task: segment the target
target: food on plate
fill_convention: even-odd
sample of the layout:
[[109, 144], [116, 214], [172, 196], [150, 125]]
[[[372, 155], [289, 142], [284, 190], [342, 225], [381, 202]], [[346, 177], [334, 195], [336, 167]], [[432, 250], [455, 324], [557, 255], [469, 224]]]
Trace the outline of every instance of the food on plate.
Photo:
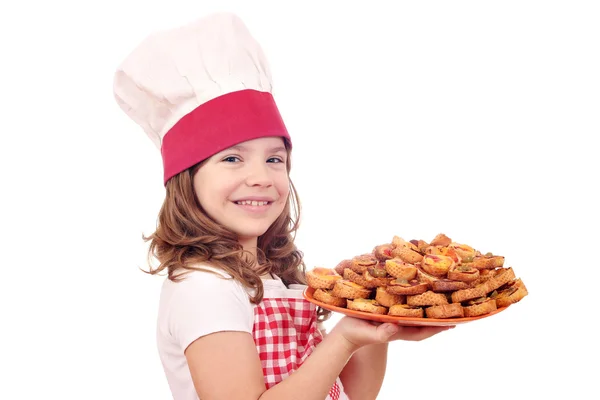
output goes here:
[[379, 262], [376, 257], [372, 254], [364, 254], [353, 258], [349, 267], [351, 269], [355, 272], [359, 274], [363, 274], [369, 267], [373, 267], [378, 266]]
[[420, 318], [424, 317], [424, 309], [421, 307], [412, 306], [405, 304], [397, 304], [391, 306], [388, 311], [388, 315], [403, 317], [415, 317]]
[[446, 295], [442, 293], [436, 293], [430, 290], [426, 291], [426, 292], [416, 295], [407, 296], [406, 301], [408, 305], [417, 306], [432, 306], [448, 304], [449, 303]]
[[468, 317], [473, 317], [482, 315], [487, 314], [497, 309], [496, 303], [494, 299], [485, 297], [481, 297], [483, 298], [473, 299], [467, 302], [465, 306], [463, 307], [465, 316]]
[[490, 252], [484, 253], [467, 244], [453, 240], [441, 232], [429, 242], [421, 239], [404, 240], [401, 236], [394, 236], [390, 243], [376, 244], [370, 253], [359, 254], [342, 260], [333, 268], [316, 267], [306, 273], [308, 286], [314, 289], [313, 298], [324, 304], [372, 314], [385, 314], [398, 317], [444, 319], [482, 316], [520, 301], [529, 294], [522, 280], [517, 277], [511, 266], [505, 266], [505, 257]]
[[429, 286], [425, 283], [414, 279], [409, 281], [401, 279], [396, 279], [391, 281], [390, 281], [386, 289], [388, 293], [400, 295], [417, 295], [425, 292], [428, 290]]
[[506, 284], [505, 288], [499, 291], [495, 291], [489, 296], [495, 300], [498, 307], [502, 307], [510, 305], [515, 303], [519, 301], [528, 294], [528, 292], [525, 286], [520, 278], [517, 278]]
[[411, 280], [416, 278], [417, 272], [417, 267], [413, 264], [407, 263], [400, 259], [390, 259], [385, 261], [385, 271], [390, 275], [398, 279], [405, 280]]
[[347, 299], [347, 308], [352, 310], [378, 314], [383, 314], [383, 315], [387, 314], [387, 308], [378, 304], [376, 300], [372, 299], [357, 298], [353, 300]]
[[447, 318], [459, 318], [464, 317], [464, 311], [463, 306], [459, 303], [453, 303], [449, 304], [445, 304], [433, 306], [425, 308], [425, 313], [428, 318], [440, 318], [438, 319]]
[[336, 282], [332, 290], [332, 295], [339, 297], [348, 299], [367, 298], [371, 295], [371, 290], [353, 282], [349, 280], [344, 279], [336, 281]]
[[447, 273], [448, 279], [465, 282], [469, 283], [477, 280], [480, 275], [480, 271], [472, 266], [466, 265], [457, 265], [455, 264], [449, 268]]
[[321, 302], [332, 306], [339, 307], [346, 307], [346, 298], [337, 297], [333, 295], [331, 290], [324, 289], [320, 289], [320, 288], [315, 290], [313, 294], [313, 298]]
[[388, 308], [396, 304], [406, 304], [406, 296], [401, 295], [393, 294], [387, 291], [385, 287], [377, 287], [375, 293], [375, 300], [380, 304]]
[[452, 292], [458, 290], [469, 288], [469, 284], [465, 282], [449, 279], [443, 278], [445, 279], [438, 279], [431, 282], [431, 287], [434, 292]]
[[317, 267], [313, 269], [306, 272], [306, 276], [307, 282], [309, 286], [318, 289], [332, 289], [336, 281], [343, 278], [333, 269], [325, 268], [321, 267]]
[[424, 271], [431, 275], [438, 277], [446, 276], [450, 268], [455, 265], [454, 259], [450, 256], [430, 254], [426, 254], [422, 259], [421, 267], [422, 267]]

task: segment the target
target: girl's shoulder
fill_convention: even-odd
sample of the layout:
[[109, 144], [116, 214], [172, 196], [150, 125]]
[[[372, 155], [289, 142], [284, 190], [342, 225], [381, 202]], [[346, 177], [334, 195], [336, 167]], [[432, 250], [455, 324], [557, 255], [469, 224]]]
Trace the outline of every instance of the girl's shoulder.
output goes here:
[[247, 293], [242, 284], [225, 271], [214, 266], [202, 264], [193, 266], [197, 269], [183, 271], [176, 276], [176, 280], [165, 279], [162, 289], [163, 295], [170, 296], [174, 295], [187, 297], [191, 295], [198, 297], [209, 299], [217, 299], [231, 295], [247, 297]]

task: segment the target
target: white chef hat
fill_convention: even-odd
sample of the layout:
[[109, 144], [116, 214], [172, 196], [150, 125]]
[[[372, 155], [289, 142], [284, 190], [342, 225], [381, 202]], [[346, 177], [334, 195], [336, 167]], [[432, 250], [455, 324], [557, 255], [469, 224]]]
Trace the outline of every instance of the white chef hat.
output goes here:
[[117, 69], [114, 78], [114, 94], [118, 104], [146, 133], [161, 151], [163, 162], [165, 184], [174, 175], [221, 151], [241, 142], [262, 137], [275, 136], [283, 137], [291, 147], [291, 140], [273, 97], [270, 68], [262, 49], [239, 17], [230, 13], [218, 13], [207, 16], [185, 26], [152, 34], [139, 44]]

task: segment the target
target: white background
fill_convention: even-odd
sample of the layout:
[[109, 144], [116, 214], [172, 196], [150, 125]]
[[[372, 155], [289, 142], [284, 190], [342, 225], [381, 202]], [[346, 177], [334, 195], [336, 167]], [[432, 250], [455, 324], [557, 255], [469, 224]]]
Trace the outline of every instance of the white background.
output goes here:
[[598, 147], [600, 92], [599, 11], [592, 1], [416, 2], [377, 2], [380, 6], [351, 6], [344, 2], [262, 2], [125, 0], [97, 2], [8, 2], [0, 7], [0, 85], [2, 202], [0, 372], [0, 399], [171, 399], [155, 347], [154, 329], [161, 278], [144, 275], [145, 248], [140, 235], [151, 233], [163, 195], [161, 158], [149, 139], [117, 106], [112, 96], [112, 73], [125, 56], [151, 31], [180, 25], [214, 10], [237, 11], [263, 46], [274, 70], [275, 95], [295, 142], [292, 174], [303, 203], [302, 225], [297, 240], [308, 266], [334, 266], [341, 259], [365, 252], [395, 236], [429, 240], [442, 231], [456, 241], [502, 255], [527, 285], [530, 295], [499, 315], [464, 325], [422, 342], [396, 342], [391, 345], [388, 372], [379, 398], [516, 399], [537, 396], [588, 398], [597, 390], [598, 331], [591, 326], [597, 316], [598, 256]]

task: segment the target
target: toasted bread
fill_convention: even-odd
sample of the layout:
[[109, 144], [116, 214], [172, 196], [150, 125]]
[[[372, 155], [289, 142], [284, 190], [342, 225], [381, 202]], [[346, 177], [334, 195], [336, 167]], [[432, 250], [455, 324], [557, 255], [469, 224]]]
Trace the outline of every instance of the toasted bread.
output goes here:
[[426, 272], [431, 275], [438, 277], [445, 277], [452, 266], [456, 264], [452, 257], [441, 255], [427, 254], [423, 256], [421, 264], [421, 268]]
[[391, 306], [388, 311], [388, 315], [404, 317], [420, 318], [424, 317], [424, 312], [423, 308], [414, 306], [410, 306], [405, 304], [397, 304]]
[[486, 288], [486, 292], [489, 293], [497, 289], [511, 281], [516, 278], [513, 269], [510, 267], [507, 268], [503, 268], [498, 270], [496, 274], [490, 279], [483, 284]]
[[445, 304], [436, 306], [432, 306], [425, 308], [425, 313], [428, 318], [435, 318], [439, 319], [448, 318], [457, 318], [464, 317], [464, 313], [462, 305], [459, 303], [452, 303], [450, 304]]
[[451, 293], [451, 299], [453, 303], [461, 303], [473, 299], [481, 297], [486, 296], [487, 292], [487, 288], [486, 283], [479, 285], [472, 288], [464, 289], [456, 291]]
[[379, 261], [371, 254], [365, 254], [354, 257], [351, 261], [351, 265], [348, 267], [358, 274], [362, 274], [366, 271], [368, 267], [373, 267], [378, 265]]
[[448, 279], [465, 282], [473, 282], [477, 280], [480, 275], [480, 271], [472, 266], [464, 265], [454, 265], [449, 268], [447, 276], [448, 276]]
[[436, 293], [432, 291], [427, 291], [423, 293], [416, 295], [411, 295], [407, 296], [406, 301], [407, 305], [418, 306], [428, 306], [441, 305], [448, 304], [448, 300], [445, 294], [440, 293]]
[[[398, 246], [392, 250], [391, 255], [395, 258], [399, 258], [404, 261], [408, 263], [413, 264], [421, 261], [424, 256], [416, 250], [406, 246]], [[410, 244], [413, 246], [415, 245]]]
[[461, 259], [470, 258], [471, 258], [475, 257], [476, 253], [475, 249], [474, 249], [470, 246], [463, 244], [452, 242], [447, 246], [454, 249]]
[[451, 244], [452, 240], [444, 234], [440, 233], [441, 234], [436, 235], [432, 241], [430, 243], [431, 246], [447, 246]]
[[440, 279], [432, 282], [431, 287], [432, 291], [437, 292], [452, 292], [458, 290], [466, 289], [470, 287], [468, 283], [460, 281], [453, 280], [447, 279]]
[[343, 278], [333, 269], [318, 267], [313, 269], [306, 272], [306, 277], [308, 286], [315, 289], [332, 289], [336, 281]]
[[352, 259], [344, 259], [346, 260], [342, 260], [334, 269], [341, 277], [343, 275], [344, 269], [349, 268], [351, 267], [352, 263]]
[[451, 247], [443, 246], [430, 246], [425, 249], [425, 254], [437, 255], [450, 257], [456, 263], [460, 262], [461, 259], [455, 249]]
[[428, 284], [429, 288], [433, 288], [433, 282], [440, 280], [441, 278], [431, 275], [424, 271], [421, 267], [422, 266], [418, 266], [417, 269], [417, 280], [421, 282], [426, 283]]
[[405, 280], [391, 280], [386, 288], [386, 290], [388, 293], [400, 295], [415, 295], [423, 293], [429, 289], [429, 285], [426, 283], [420, 282], [416, 280], [407, 281]]
[[315, 289], [313, 298], [327, 304], [380, 314], [386, 312], [390, 315], [426, 318], [442, 318], [473, 317], [492, 312], [498, 307], [504, 307], [519, 301], [529, 293], [521, 280], [516, 278], [513, 269], [504, 267], [504, 257], [479, 251], [468, 245], [454, 241], [441, 232], [430, 243], [415, 239], [408, 241], [395, 235], [391, 242], [374, 246], [372, 252], [364, 253], [341, 261], [334, 269], [316, 268], [306, 273], [308, 285]]
[[347, 298], [351, 299], [362, 298], [369, 298], [371, 294], [371, 290], [360, 285], [345, 279], [337, 281], [334, 286], [332, 290], [332, 294], [337, 297]]
[[415, 265], [407, 263], [400, 259], [391, 259], [385, 261], [385, 269], [388, 274], [398, 279], [405, 280], [409, 281], [416, 278], [417, 272], [417, 268]]
[[373, 251], [373, 255], [380, 261], [384, 261], [392, 258], [391, 252], [394, 246], [391, 244], [382, 244], [384, 245], [379, 245], [374, 248]]
[[388, 292], [385, 287], [377, 287], [376, 290], [375, 300], [380, 304], [386, 307], [390, 307], [396, 304], [402, 304], [406, 302], [406, 297], [402, 295], [393, 294]]
[[414, 239], [416, 240], [410, 240], [410, 244], [411, 243], [417, 247], [417, 251], [421, 253], [421, 254], [425, 254], [427, 248], [428, 246], [429, 248], [430, 244], [422, 240], [418, 240]]
[[337, 297], [333, 295], [331, 290], [321, 289], [316, 289], [313, 294], [314, 299], [326, 304], [338, 307], [346, 307], [346, 299], [344, 298]]
[[487, 314], [496, 310], [497, 308], [495, 300], [490, 298], [481, 298], [467, 302], [467, 305], [463, 306], [464, 312], [465, 317], [474, 317]]
[[498, 307], [504, 307], [519, 302], [523, 298], [528, 295], [527, 289], [520, 278], [518, 278], [508, 283], [505, 287], [500, 289], [497, 293], [492, 294], [491, 297], [494, 298]]
[[387, 308], [380, 305], [375, 300], [371, 299], [366, 299], [358, 298], [353, 300], [347, 299], [347, 308], [352, 310], [384, 315], [387, 314]]

